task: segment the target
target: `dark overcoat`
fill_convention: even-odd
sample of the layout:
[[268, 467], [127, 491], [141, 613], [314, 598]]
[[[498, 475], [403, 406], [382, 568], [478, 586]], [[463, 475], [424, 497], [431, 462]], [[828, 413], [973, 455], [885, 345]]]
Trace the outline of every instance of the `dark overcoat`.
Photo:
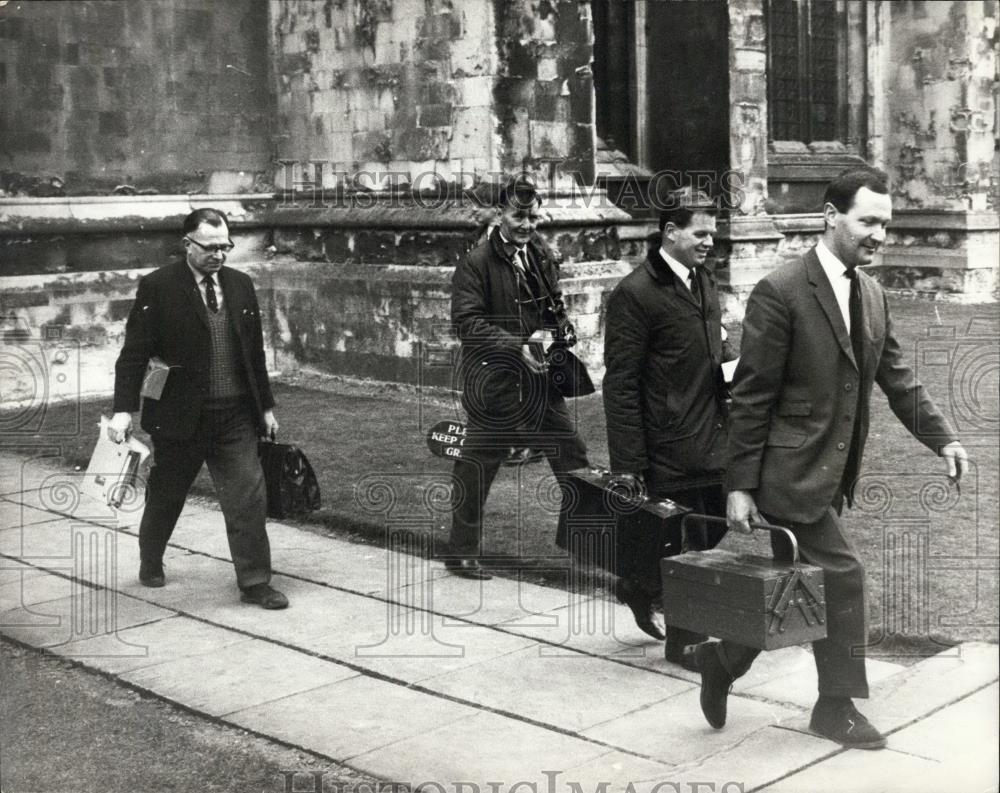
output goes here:
[[723, 354], [720, 305], [713, 277], [703, 268], [698, 268], [703, 304], [667, 265], [657, 249], [651, 249], [648, 258], [620, 282], [609, 298], [606, 318], [603, 392], [611, 466], [614, 472], [643, 473], [659, 486], [673, 479], [718, 473], [723, 466], [725, 447], [725, 395], [721, 369]]

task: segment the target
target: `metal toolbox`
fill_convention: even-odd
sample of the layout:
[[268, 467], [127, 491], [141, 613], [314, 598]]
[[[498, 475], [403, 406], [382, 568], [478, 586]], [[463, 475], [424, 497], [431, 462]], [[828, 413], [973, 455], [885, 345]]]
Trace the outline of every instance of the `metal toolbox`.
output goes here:
[[[758, 555], [740, 554], [718, 549], [687, 553], [661, 559], [664, 619], [667, 624], [763, 650], [771, 650], [826, 638], [826, 608], [822, 568], [799, 562], [798, 547], [794, 535], [785, 528], [755, 523], [752, 528], [782, 533], [791, 541], [792, 561], [782, 561]], [[688, 515], [682, 519], [682, 523], [692, 518], [715, 521], [724, 519], [707, 516]]]

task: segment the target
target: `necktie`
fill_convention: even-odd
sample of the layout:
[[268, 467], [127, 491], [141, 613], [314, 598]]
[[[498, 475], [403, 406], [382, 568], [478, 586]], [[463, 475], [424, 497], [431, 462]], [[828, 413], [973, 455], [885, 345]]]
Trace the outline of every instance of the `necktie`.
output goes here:
[[214, 313], [218, 313], [219, 307], [217, 297], [214, 286], [214, 282], [211, 276], [207, 276], [201, 281], [205, 285], [206, 293], [206, 301], [208, 308]]
[[857, 272], [854, 268], [846, 269], [845, 276], [850, 280], [849, 313], [851, 327], [850, 332], [852, 349], [859, 372], [863, 369], [864, 347], [863, 316], [861, 299], [860, 284]]
[[[844, 274], [850, 281], [849, 314], [851, 327], [850, 332], [852, 349], [860, 376], [863, 371], [864, 353], [864, 329], [860, 285], [860, 280], [855, 268], [848, 268]], [[859, 451], [861, 443], [860, 432], [862, 411], [864, 406], [862, 396], [863, 390], [860, 383], [857, 389], [857, 407], [851, 442], [843, 476], [842, 489], [849, 507], [853, 505], [853, 489], [856, 478], [860, 472], [860, 464]]]
[[689, 279], [690, 289], [693, 295], [700, 300], [700, 285], [697, 268], [690, 268], [688, 273]]
[[704, 315], [703, 295], [700, 284], [699, 272], [697, 268], [691, 268], [689, 271], [690, 289], [693, 296], [698, 303], [700, 309]]

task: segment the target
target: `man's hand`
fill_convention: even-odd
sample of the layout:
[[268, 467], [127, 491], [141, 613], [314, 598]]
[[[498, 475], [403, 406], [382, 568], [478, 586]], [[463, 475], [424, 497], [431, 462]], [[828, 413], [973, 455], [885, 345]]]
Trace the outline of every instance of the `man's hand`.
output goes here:
[[279, 425], [274, 415], [272, 410], [268, 409], [263, 413], [263, 421], [265, 428], [265, 433], [261, 440], [274, 440], [279, 429]]
[[729, 493], [727, 501], [727, 523], [730, 529], [739, 532], [748, 534], [752, 532], [749, 522], [764, 522], [758, 510], [753, 496], [747, 491], [736, 490]]
[[538, 374], [545, 374], [547, 370], [547, 364], [543, 361], [539, 361], [532, 353], [529, 345], [522, 345], [522, 358], [526, 366], [531, 373]]
[[941, 449], [941, 455], [946, 461], [948, 468], [948, 475], [951, 480], [957, 484], [958, 482], [967, 471], [969, 462], [968, 454], [960, 442], [955, 441], [948, 444]]
[[131, 413], [127, 412], [116, 412], [108, 422], [107, 433], [110, 440], [116, 443], [120, 443], [126, 440], [131, 433], [132, 421]]

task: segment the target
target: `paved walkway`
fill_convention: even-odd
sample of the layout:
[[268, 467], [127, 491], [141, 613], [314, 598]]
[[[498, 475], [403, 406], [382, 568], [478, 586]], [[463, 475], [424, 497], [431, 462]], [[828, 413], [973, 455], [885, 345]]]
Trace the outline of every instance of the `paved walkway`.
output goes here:
[[[449, 787], [465, 781], [491, 793], [514, 793], [516, 783], [535, 783], [545, 793], [611, 791], [765, 791], [769, 793], [995, 791], [998, 784], [998, 654], [996, 644], [967, 643], [908, 667], [871, 659], [872, 699], [862, 708], [890, 737], [888, 751], [846, 751], [806, 732], [816, 678], [810, 652], [798, 647], [764, 655], [732, 692], [726, 729], [713, 731], [700, 714], [696, 676], [664, 662], [661, 646], [636, 630], [625, 608], [590, 594], [538, 586], [511, 577], [476, 583], [447, 575], [440, 564], [397, 551], [406, 545], [406, 520], [394, 522], [385, 548], [350, 543], [273, 522], [269, 524], [276, 584], [292, 601], [288, 611], [269, 612], [239, 603], [220, 514], [209, 505], [189, 505], [179, 522], [165, 560], [168, 585], [158, 590], [138, 585], [137, 511], [116, 513], [76, 492], [80, 474], [46, 467], [45, 463], [0, 454], [0, 631], [13, 639], [72, 659], [189, 709], [389, 780], [410, 783], [437, 782], [449, 793], [477, 793], [476, 789]], [[295, 789], [311, 789], [306, 775]]]

